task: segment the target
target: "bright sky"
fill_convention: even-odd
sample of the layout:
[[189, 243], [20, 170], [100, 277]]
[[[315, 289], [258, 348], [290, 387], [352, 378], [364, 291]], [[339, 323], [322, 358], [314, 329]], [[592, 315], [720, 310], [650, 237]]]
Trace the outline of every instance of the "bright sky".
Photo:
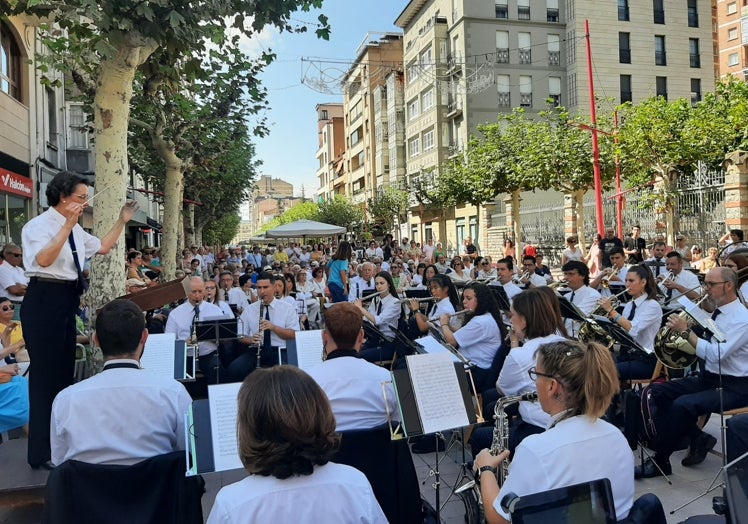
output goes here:
[[[293, 184], [295, 194], [300, 195], [302, 183], [308, 198], [314, 195], [318, 182], [316, 176], [317, 126], [316, 103], [342, 102], [342, 96], [334, 82], [321, 82], [336, 90], [335, 94], [321, 92], [301, 83], [303, 78], [320, 80], [320, 69], [336, 77], [348, 68], [347, 63], [324, 63], [325, 58], [340, 62], [352, 61], [359, 46], [368, 32], [401, 32], [393, 23], [407, 4], [407, 0], [325, 0], [321, 12], [328, 16], [332, 30], [329, 41], [317, 39], [312, 25], [307, 33], [295, 34], [268, 32], [252, 43], [275, 52], [278, 56], [262, 76], [263, 85], [268, 89], [271, 110], [268, 116], [270, 136], [256, 139], [258, 158], [262, 160], [261, 174], [281, 178]], [[316, 23], [319, 12], [302, 13], [293, 15], [294, 23], [307, 22]]]

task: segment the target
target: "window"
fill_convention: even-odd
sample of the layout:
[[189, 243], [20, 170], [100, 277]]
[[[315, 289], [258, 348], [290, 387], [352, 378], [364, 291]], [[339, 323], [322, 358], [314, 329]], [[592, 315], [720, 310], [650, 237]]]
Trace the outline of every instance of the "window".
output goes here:
[[88, 130], [86, 123], [86, 116], [83, 110], [82, 104], [70, 104], [68, 111], [68, 127], [69, 125], [67, 144], [68, 149], [89, 149]]
[[500, 107], [511, 107], [510, 92], [510, 76], [508, 75], [500, 74], [496, 76], [497, 89], [498, 105]]
[[618, 21], [630, 21], [629, 14], [629, 9], [628, 0], [618, 0]]
[[504, 3], [495, 3], [495, 17], [498, 19], [508, 19], [508, 5], [505, 1]]
[[519, 77], [520, 85], [520, 107], [532, 107], [532, 76], [527, 76], [523, 75]]
[[531, 47], [531, 33], [527, 32], [519, 32], [518, 35], [518, 44], [519, 60], [520, 64], [532, 64]]
[[549, 34], [547, 38], [548, 43], [549, 65], [552, 66], [560, 66], [560, 36], [555, 34]]
[[433, 129], [423, 134], [423, 151], [425, 152], [434, 149], [435, 145], [434, 135], [434, 131]]
[[432, 48], [429, 48], [421, 54], [420, 59], [420, 64], [423, 71], [427, 71], [431, 69], [434, 65]]
[[653, 4], [654, 24], [665, 24], [665, 16], [663, 0], [653, 0]]
[[409, 141], [409, 157], [414, 158], [420, 154], [420, 138], [416, 137]]
[[667, 88], [667, 77], [657, 76], [656, 79], [656, 95], [665, 98], [666, 101], [668, 97]]
[[700, 58], [699, 39], [695, 38], [689, 38], [689, 48], [690, 68], [700, 68]]
[[497, 63], [509, 63], [509, 33], [506, 31], [496, 31], [496, 53], [497, 51], [496, 60]]
[[698, 9], [697, 4], [697, 0], [687, 0], [688, 22], [688, 27], [699, 27]]
[[8, 24], [0, 20], [0, 90], [18, 101], [22, 101], [21, 92], [21, 66], [22, 58], [19, 45]]
[[568, 107], [573, 107], [577, 105], [577, 77], [576, 73], [572, 73], [567, 76], [568, 103]]
[[414, 60], [407, 66], [406, 70], [407, 82], [410, 83], [418, 79], [419, 75], [419, 65], [417, 61], [418, 60]]
[[321, 110], [320, 113], [320, 119], [323, 120], [328, 120], [328, 111], [326, 110]]
[[630, 34], [631, 33], [625, 32], [619, 32], [619, 63], [631, 64]]
[[701, 101], [702, 97], [701, 92], [701, 80], [692, 78], [690, 81], [691, 95], [691, 104], [695, 104]]
[[738, 38], [738, 32], [737, 27], [733, 27], [728, 29], [728, 40], [734, 40]]
[[55, 91], [50, 87], [45, 87], [45, 96], [47, 104], [47, 146], [56, 150], [58, 145], [57, 108], [57, 103]]
[[547, 22], [560, 22], [559, 15], [559, 11], [558, 0], [546, 0], [547, 9]]
[[733, 66], [737, 66], [739, 63], [739, 57], [738, 53], [732, 53], [728, 55], [728, 66], [733, 67]]
[[666, 53], [665, 40], [665, 36], [661, 35], [655, 35], [655, 64], [659, 66], [667, 66]]
[[549, 97], [552, 101], [554, 107], [557, 107], [561, 105], [561, 77], [549, 77]]
[[736, 14], [737, 12], [737, 6], [736, 2], [732, 2], [727, 4], [727, 14], [729, 15]]
[[434, 107], [434, 89], [430, 88], [425, 92], [423, 93], [421, 101], [421, 108], [423, 113], [424, 113]]
[[411, 121], [418, 117], [420, 113], [419, 110], [419, 102], [418, 98], [415, 98], [408, 103], [408, 120]]
[[566, 38], [566, 45], [567, 61], [567, 65], [570, 65], [576, 63], [576, 41], [575, 30], [567, 31]]
[[631, 102], [632, 100], [631, 75], [620, 75], [620, 99], [621, 103], [627, 102]]
[[530, 20], [530, 5], [529, 0], [518, 0], [518, 20]]

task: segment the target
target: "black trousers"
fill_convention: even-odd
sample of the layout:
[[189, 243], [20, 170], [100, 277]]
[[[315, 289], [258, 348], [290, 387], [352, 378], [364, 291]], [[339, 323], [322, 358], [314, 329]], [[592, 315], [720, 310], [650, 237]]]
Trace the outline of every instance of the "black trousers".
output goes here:
[[75, 314], [79, 306], [80, 297], [75, 283], [62, 281], [54, 282], [40, 281], [32, 278], [27, 290], [21, 315], [23, 334], [31, 361], [29, 387], [30, 411], [28, 452], [27, 457], [29, 465], [39, 465], [51, 459], [50, 442], [50, 423], [52, 403], [57, 393], [73, 383], [75, 362], [76, 332]]
[[[695, 438], [700, 432], [697, 423], [698, 417], [703, 414], [720, 412], [720, 396], [717, 390], [719, 383], [719, 376], [704, 370], [698, 377], [688, 377], [655, 385], [652, 390], [656, 405], [665, 416], [660, 432], [663, 438], [655, 450], [660, 458], [667, 458], [677, 449], [679, 441], [684, 437]], [[748, 377], [739, 377], [723, 376], [723, 409], [728, 410], [748, 405]]]

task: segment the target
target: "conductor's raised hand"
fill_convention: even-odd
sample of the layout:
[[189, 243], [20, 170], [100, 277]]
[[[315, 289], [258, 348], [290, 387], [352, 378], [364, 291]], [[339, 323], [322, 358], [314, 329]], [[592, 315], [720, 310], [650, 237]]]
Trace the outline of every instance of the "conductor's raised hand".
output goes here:
[[139, 206], [136, 201], [127, 201], [123, 206], [120, 211], [120, 218], [123, 222], [128, 223], [134, 216], [138, 210]]

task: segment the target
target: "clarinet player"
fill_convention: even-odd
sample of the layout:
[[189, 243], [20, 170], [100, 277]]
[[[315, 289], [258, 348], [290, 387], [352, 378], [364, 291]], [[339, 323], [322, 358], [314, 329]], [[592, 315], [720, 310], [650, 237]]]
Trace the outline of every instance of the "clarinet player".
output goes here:
[[[609, 350], [598, 344], [564, 340], [541, 345], [536, 352], [536, 364], [528, 373], [536, 383], [538, 399], [543, 410], [551, 416], [553, 422], [544, 433], [529, 436], [518, 445], [504, 485], [499, 489], [496, 470], [509, 455], [509, 450], [504, 450], [494, 456], [486, 448], [478, 454], [474, 462], [474, 470], [479, 477], [486, 521], [492, 524], [509, 524], [511, 516], [500, 506], [502, 493], [514, 493], [520, 496], [604, 478], [610, 479], [618, 521], [627, 517], [634, 501], [634, 458], [622, 433], [615, 427], [601, 419], [619, 387], [616, 367]], [[580, 460], [580, 449], [584, 454], [584, 460]]]

